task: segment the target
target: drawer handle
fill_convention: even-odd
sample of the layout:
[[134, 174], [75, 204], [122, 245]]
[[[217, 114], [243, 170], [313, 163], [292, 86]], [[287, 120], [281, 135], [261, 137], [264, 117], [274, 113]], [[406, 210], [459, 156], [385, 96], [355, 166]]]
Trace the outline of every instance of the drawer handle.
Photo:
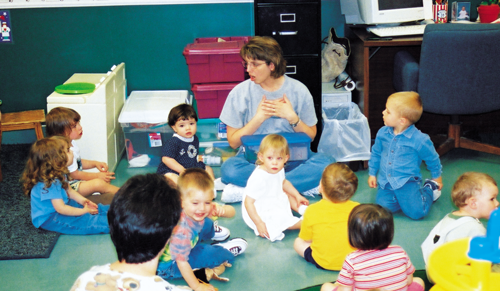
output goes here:
[[285, 14], [280, 14], [280, 19], [281, 23], [286, 23], [295, 22], [296, 20], [296, 18], [295, 13], [283, 13]]
[[298, 33], [298, 31], [278, 31], [278, 34], [281, 35], [288, 36], [293, 35], [297, 35]]
[[293, 66], [286, 66], [286, 70], [285, 74], [289, 75], [292, 74], [296, 74], [297, 72], [296, 73], [297, 68], [296, 70], [296, 65], [291, 65]]

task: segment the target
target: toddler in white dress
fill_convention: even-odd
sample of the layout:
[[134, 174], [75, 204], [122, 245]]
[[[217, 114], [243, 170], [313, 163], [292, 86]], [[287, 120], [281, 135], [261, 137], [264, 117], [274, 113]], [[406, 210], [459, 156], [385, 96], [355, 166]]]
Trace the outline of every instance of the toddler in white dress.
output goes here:
[[302, 214], [309, 201], [301, 195], [289, 181], [285, 179], [284, 165], [289, 160], [289, 148], [286, 139], [280, 135], [276, 134], [270, 134], [262, 140], [257, 157], [258, 157], [256, 164], [258, 165], [248, 180], [244, 193], [242, 204], [242, 215], [245, 222], [258, 236], [264, 237], [272, 241], [280, 240], [284, 238], [283, 230], [290, 229], [300, 229], [301, 223], [300, 218], [293, 216], [292, 209]]

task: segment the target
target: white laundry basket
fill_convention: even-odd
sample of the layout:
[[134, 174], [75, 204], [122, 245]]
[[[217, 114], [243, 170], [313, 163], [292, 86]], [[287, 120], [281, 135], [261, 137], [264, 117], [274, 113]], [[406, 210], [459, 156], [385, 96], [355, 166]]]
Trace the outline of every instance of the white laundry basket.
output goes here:
[[327, 108], [323, 108], [323, 129], [318, 148], [318, 152], [333, 156], [337, 162], [362, 161], [370, 159], [370, 146], [371, 142], [370, 131], [367, 118], [361, 112], [357, 104], [351, 102], [341, 104], [337, 107]]

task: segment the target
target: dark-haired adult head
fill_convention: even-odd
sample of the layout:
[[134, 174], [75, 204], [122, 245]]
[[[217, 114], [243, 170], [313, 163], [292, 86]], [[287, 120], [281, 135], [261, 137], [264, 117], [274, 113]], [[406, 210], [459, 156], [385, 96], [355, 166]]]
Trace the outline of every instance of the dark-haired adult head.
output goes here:
[[142, 263], [147, 262], [158, 256], [165, 246], [180, 217], [181, 209], [180, 195], [177, 189], [171, 187], [163, 176], [155, 174], [135, 175], [123, 185], [115, 195], [108, 211], [108, 219], [111, 238], [115, 246], [119, 262]]

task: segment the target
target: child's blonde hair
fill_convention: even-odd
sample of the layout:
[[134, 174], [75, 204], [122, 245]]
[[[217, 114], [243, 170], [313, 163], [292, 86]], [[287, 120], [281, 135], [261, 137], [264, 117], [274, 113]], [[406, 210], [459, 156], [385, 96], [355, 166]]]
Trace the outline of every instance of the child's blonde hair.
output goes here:
[[409, 120], [413, 124], [417, 122], [420, 118], [423, 112], [423, 107], [421, 99], [418, 93], [411, 91], [406, 91], [404, 92], [398, 92], [394, 93], [388, 97], [388, 101], [392, 100], [396, 110], [401, 116]]
[[74, 110], [70, 108], [62, 107], [56, 107], [51, 110], [46, 116], [46, 127], [47, 135], [50, 136], [59, 135], [68, 136], [72, 129], [81, 119], [80, 114]]
[[488, 183], [497, 186], [497, 182], [489, 175], [484, 173], [474, 172], [466, 172], [460, 176], [454, 184], [452, 190], [451, 197], [454, 204], [459, 208], [467, 205], [467, 200], [481, 192], [483, 186]]
[[55, 136], [48, 138], [44, 138], [37, 141], [32, 145], [24, 171], [21, 178], [24, 194], [29, 196], [32, 188], [39, 182], [43, 182], [47, 190], [57, 179], [61, 182], [64, 189], [68, 188], [67, 176], [69, 173], [67, 166], [68, 159], [67, 152], [70, 146], [70, 142], [68, 138], [63, 136]]
[[213, 180], [206, 171], [200, 168], [189, 168], [184, 171], [179, 177], [177, 184], [178, 189], [181, 194], [182, 199], [188, 197], [193, 191], [197, 191], [208, 192], [213, 194], [214, 184]]
[[350, 169], [347, 165], [339, 163], [333, 163], [328, 165], [323, 172], [321, 180], [322, 190], [323, 190], [321, 194], [327, 197], [331, 201], [335, 203], [339, 203], [344, 202], [348, 200], [353, 196], [357, 189], [358, 185], [358, 179], [354, 172]]
[[[282, 136], [278, 134], [269, 134], [262, 140], [259, 149], [259, 153], [264, 154], [267, 150], [271, 149], [274, 150], [274, 154], [278, 154], [282, 157], [291, 155], [290, 154], [290, 152], [288, 144], [286, 139]], [[261, 165], [262, 163], [258, 158], [256, 162], [257, 165]]]

